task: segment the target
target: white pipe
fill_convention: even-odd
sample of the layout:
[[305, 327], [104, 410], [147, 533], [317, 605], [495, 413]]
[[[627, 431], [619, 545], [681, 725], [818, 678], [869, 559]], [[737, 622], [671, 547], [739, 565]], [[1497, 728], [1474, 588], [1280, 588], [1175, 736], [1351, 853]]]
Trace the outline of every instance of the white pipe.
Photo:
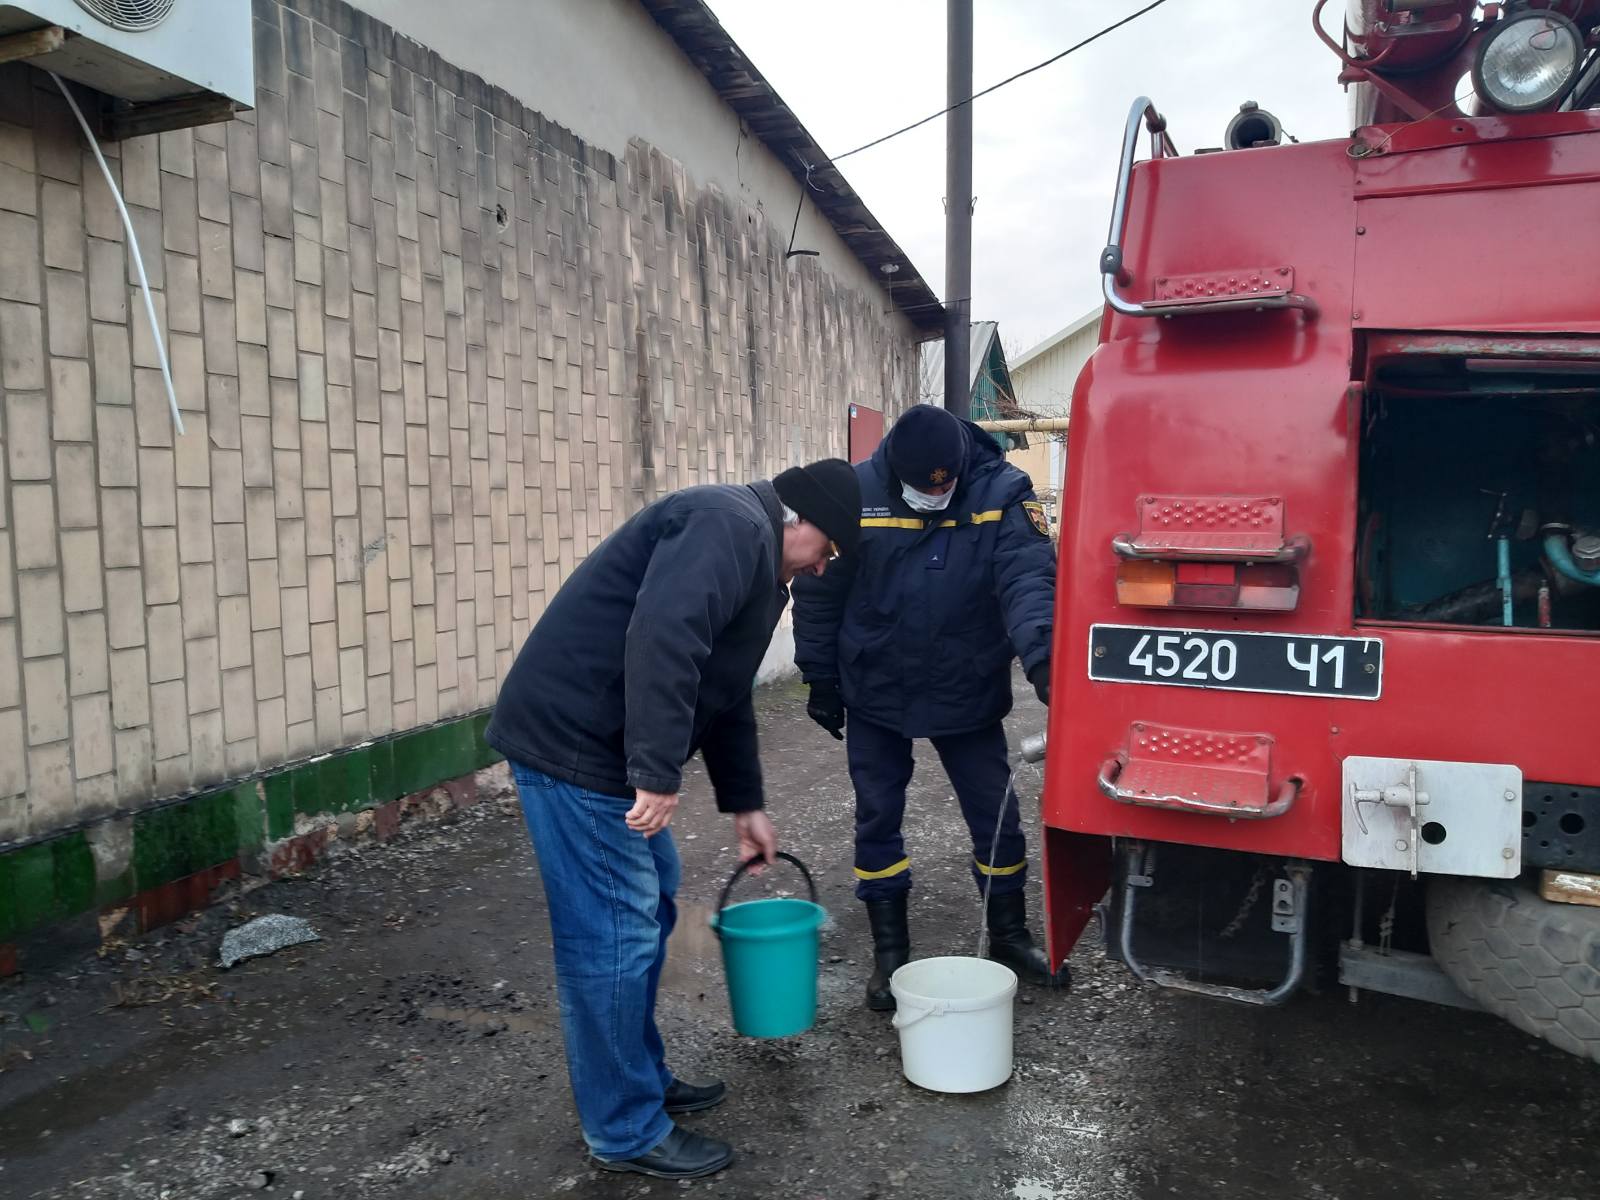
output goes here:
[[1007, 419], [981, 420], [974, 423], [981, 429], [991, 432], [1067, 432], [1069, 417], [1051, 418]]
[[138, 239], [123, 199], [101, 150], [77, 102], [61, 78], [53, 72], [49, 72], [66, 99], [91, 148], [108, 185], [128, 236], [130, 248], [142, 291], [173, 420], [179, 435], [185, 434], [185, 430], [175, 393], [167, 352], [158, 321]]

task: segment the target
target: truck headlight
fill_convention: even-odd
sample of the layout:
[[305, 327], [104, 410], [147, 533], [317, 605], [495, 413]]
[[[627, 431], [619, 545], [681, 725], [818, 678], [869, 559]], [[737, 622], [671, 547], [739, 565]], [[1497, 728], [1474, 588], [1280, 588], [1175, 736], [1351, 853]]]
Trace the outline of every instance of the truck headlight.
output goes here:
[[1564, 16], [1541, 10], [1524, 12], [1499, 22], [1481, 42], [1471, 75], [1479, 97], [1495, 110], [1507, 113], [1529, 112], [1545, 107], [1564, 94], [1578, 75], [1583, 59], [1583, 36], [1575, 24]]

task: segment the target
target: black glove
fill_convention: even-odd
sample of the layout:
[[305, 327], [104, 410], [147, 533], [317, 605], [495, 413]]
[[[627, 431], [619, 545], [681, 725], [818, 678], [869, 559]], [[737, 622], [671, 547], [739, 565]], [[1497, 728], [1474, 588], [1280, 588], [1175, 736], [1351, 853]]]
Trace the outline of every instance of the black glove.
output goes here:
[[1047, 706], [1050, 704], [1050, 659], [1045, 659], [1037, 664], [1025, 674], [1034, 689], [1040, 701]]
[[845, 721], [845, 709], [837, 682], [830, 680], [820, 680], [810, 684], [810, 695], [807, 707], [807, 715], [837, 740], [844, 740], [842, 731]]

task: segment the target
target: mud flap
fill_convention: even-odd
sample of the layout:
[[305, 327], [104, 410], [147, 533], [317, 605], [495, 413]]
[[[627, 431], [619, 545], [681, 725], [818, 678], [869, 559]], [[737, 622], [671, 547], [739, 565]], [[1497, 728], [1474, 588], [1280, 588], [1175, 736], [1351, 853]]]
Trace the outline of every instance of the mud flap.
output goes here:
[[1043, 853], [1046, 923], [1046, 949], [1052, 969], [1057, 969], [1065, 962], [1099, 903], [1105, 898], [1110, 887], [1114, 843], [1107, 837], [1079, 834], [1046, 827]]

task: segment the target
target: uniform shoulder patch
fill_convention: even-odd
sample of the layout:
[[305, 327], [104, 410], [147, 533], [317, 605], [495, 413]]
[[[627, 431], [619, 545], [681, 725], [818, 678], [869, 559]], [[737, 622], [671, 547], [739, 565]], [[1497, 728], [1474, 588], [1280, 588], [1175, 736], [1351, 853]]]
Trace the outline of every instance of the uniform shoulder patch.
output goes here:
[[1048, 521], [1042, 503], [1036, 500], [1027, 500], [1022, 502], [1022, 507], [1030, 522], [1037, 532], [1043, 536], [1049, 537]]

